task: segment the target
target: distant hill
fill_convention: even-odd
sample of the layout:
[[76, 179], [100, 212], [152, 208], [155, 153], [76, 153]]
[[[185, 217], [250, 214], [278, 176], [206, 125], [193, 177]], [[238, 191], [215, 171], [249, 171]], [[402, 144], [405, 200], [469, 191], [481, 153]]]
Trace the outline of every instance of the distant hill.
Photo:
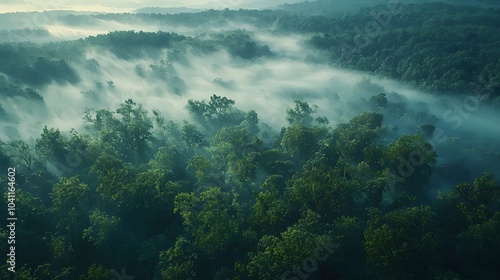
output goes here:
[[399, 1], [377, 0], [353, 0], [349, 1], [335, 0], [319, 0], [317, 1], [308, 1], [292, 4], [285, 4], [277, 6], [277, 9], [290, 12], [294, 12], [305, 15], [330, 15], [343, 12], [349, 12], [356, 11], [364, 7], [372, 7], [380, 5], [397, 4], [399, 3], [404, 4], [416, 3], [417, 4], [439, 2], [456, 5], [465, 5], [489, 7], [500, 7], [500, 1], [496, 0], [443, 0], [439, 1], [425, 0], [405, 0]]
[[203, 11], [202, 9], [197, 9], [182, 7], [164, 8], [166, 7], [145, 7], [143, 8], [138, 9], [134, 12], [139, 13], [148, 13], [169, 14], [189, 13], [193, 13]]

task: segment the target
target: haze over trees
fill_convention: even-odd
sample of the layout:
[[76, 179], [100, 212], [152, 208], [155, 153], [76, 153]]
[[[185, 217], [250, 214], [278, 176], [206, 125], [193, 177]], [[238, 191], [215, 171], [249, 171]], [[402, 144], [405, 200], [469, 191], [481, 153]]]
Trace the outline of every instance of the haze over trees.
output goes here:
[[[497, 257], [500, 253], [500, 173], [499, 126], [500, 90], [499, 9], [437, 3], [400, 5], [388, 15], [388, 5], [365, 8], [355, 12], [315, 15], [306, 12], [329, 0], [285, 6], [285, 10], [212, 10], [196, 13], [162, 14], [157, 13], [109, 14], [47, 12], [49, 22], [38, 31], [3, 30], [8, 36], [0, 46], [0, 169], [16, 168], [16, 207], [17, 211], [15, 279], [108, 280], [124, 272], [139, 279], [497, 279], [500, 272]], [[98, 22], [150, 26], [163, 26], [155, 31], [118, 30], [63, 41], [51, 32], [51, 24], [60, 23], [82, 30], [101, 27]], [[7, 252], [7, 228], [0, 229], [0, 251]], [[0, 20], [12, 24], [18, 14], [0, 14]], [[0, 270], [0, 279], [10, 279], [6, 264]], [[363, 28], [376, 21], [379, 28], [370, 33]], [[0, 185], [7, 186], [7, 176], [0, 176]], [[0, 208], [7, 209], [6, 190]], [[383, 24], [376, 16], [389, 16]], [[41, 37], [53, 42], [38, 43]]]

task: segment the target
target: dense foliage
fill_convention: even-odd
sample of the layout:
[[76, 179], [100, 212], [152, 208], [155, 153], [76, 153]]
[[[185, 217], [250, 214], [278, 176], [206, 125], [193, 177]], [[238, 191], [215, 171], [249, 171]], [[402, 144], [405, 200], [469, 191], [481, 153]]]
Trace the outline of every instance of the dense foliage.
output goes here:
[[[433, 197], [426, 194], [427, 180], [434, 171], [436, 155], [423, 134], [405, 135], [394, 141], [382, 125], [385, 109], [363, 113], [347, 123], [329, 127], [326, 120], [315, 115], [315, 106], [299, 101], [285, 113], [290, 124], [272, 137], [262, 137], [265, 126], [254, 111], [244, 112], [237, 109], [233, 100], [213, 94], [208, 101], [191, 99], [186, 106], [192, 117], [192, 122], [177, 123], [165, 120], [158, 111], [150, 113], [132, 100], [125, 101], [115, 110], [89, 110], [84, 118], [86, 125], [85, 131], [65, 133], [57, 129], [45, 127], [33, 146], [21, 141], [3, 143], [0, 151], [3, 165], [14, 164], [18, 169], [19, 255], [23, 257], [15, 279], [109, 279], [111, 269], [127, 268], [128, 273], [142, 279], [282, 279], [295, 279], [307, 276], [311, 279], [443, 279], [456, 278], [490, 279], [500, 271], [494, 260], [500, 249], [497, 233], [500, 229], [500, 189], [491, 175], [484, 174], [471, 183], [461, 183], [450, 192]], [[390, 177], [400, 172], [401, 158], [419, 161], [404, 181], [394, 181]], [[422, 159], [412, 159], [416, 150], [421, 153]]]
[[496, 84], [495, 96], [499, 96], [500, 88], [499, 65], [500, 53], [497, 48], [500, 38], [498, 31], [499, 25], [500, 9], [485, 9], [469, 7], [458, 7], [437, 3], [432, 4], [391, 7], [382, 6], [378, 8], [361, 10], [357, 15], [346, 16], [339, 20], [330, 21], [328, 25], [315, 27], [315, 31], [324, 32], [324, 34], [313, 37], [310, 42], [315, 46], [327, 52], [335, 63], [343, 67], [373, 72], [386, 76], [393, 77], [418, 87], [437, 92], [463, 92], [476, 90], [483, 79]]

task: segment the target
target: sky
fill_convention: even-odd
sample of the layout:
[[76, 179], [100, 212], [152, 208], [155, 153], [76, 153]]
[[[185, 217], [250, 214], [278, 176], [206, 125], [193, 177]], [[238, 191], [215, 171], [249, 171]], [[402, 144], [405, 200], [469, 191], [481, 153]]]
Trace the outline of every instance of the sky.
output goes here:
[[302, 0], [192, 0], [188, 1], [174, 0], [165, 1], [151, 0], [143, 0], [139, 1], [129, 0], [42, 0], [38, 1], [10, 0], [2, 0], [0, 4], [0, 13], [13, 12], [43, 11], [48, 10], [66, 10], [87, 11], [110, 12], [131, 12], [139, 8], [146, 7], [178, 7], [223, 9], [226, 8], [234, 9], [245, 8], [249, 9], [256, 8], [266, 8], [273, 7], [280, 4], [302, 2]]

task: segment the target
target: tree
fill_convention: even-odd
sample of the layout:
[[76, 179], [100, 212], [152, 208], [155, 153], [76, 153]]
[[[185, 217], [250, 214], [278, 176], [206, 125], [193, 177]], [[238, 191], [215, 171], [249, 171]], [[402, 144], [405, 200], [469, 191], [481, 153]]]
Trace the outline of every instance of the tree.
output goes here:
[[259, 139], [251, 135], [249, 131], [245, 128], [240, 126], [234, 127], [225, 127], [217, 131], [215, 135], [211, 138], [210, 143], [211, 144], [210, 151], [212, 157], [217, 165], [224, 165], [234, 161], [239, 158], [248, 153], [259, 149]]
[[371, 211], [371, 218], [365, 233], [365, 245], [368, 261], [372, 266], [373, 271], [377, 277], [389, 279], [407, 279], [416, 278], [420, 279], [429, 278], [433, 273], [432, 268], [437, 266], [440, 259], [441, 246], [441, 241], [437, 234], [437, 222], [436, 215], [429, 206], [420, 206], [391, 212], [383, 216], [379, 211], [375, 209]]
[[[289, 156], [282, 151], [278, 149], [266, 149], [259, 152], [255, 152], [248, 154], [248, 159], [250, 162], [246, 167], [255, 168], [255, 175], [258, 171], [262, 171], [268, 175], [280, 175], [286, 178], [290, 178], [293, 173], [293, 164], [290, 159]], [[248, 161], [242, 161], [242, 164], [247, 164]]]
[[244, 119], [244, 114], [240, 111], [234, 108], [235, 101], [226, 97], [218, 96], [214, 94], [210, 98], [208, 104], [204, 101], [188, 100], [186, 108], [195, 121], [199, 123], [202, 127], [206, 127], [216, 131], [223, 126], [234, 125], [240, 124]]
[[183, 126], [182, 129], [181, 135], [182, 138], [191, 149], [195, 147], [202, 147], [207, 145], [204, 135], [200, 132], [196, 126], [189, 123], [185, 121]]
[[90, 266], [89, 266], [87, 271], [85, 275], [81, 275], [79, 276], [79, 280], [99, 280], [110, 279], [111, 275], [111, 270], [106, 268], [101, 264], [98, 265], [94, 263]]
[[[134, 232], [141, 236], [146, 236], [161, 233], [167, 228], [175, 225], [179, 221], [173, 212], [174, 206], [174, 197], [179, 193], [186, 190], [186, 183], [171, 181], [171, 173], [160, 170], [150, 170], [137, 174], [135, 181], [128, 189], [126, 206], [121, 213], [124, 217], [124, 222], [131, 227]], [[143, 228], [134, 228], [137, 223], [143, 224]]]
[[109, 144], [117, 150], [120, 157], [129, 162], [143, 162], [150, 152], [150, 143], [152, 139], [152, 122], [148, 116], [147, 112], [142, 106], [137, 104], [133, 100], [129, 99], [122, 103], [114, 113], [103, 109], [99, 110], [87, 109], [84, 119], [86, 127], [95, 135], [99, 137], [102, 142]]
[[440, 195], [437, 206], [442, 214], [442, 222], [444, 228], [450, 230], [454, 233], [464, 230], [469, 226], [483, 223], [494, 217], [494, 215], [500, 206], [500, 191], [492, 175], [487, 173], [476, 178], [473, 185], [465, 182], [457, 185], [450, 193]]
[[6, 146], [4, 142], [0, 140], [0, 168], [3, 170], [7, 170], [11, 165], [11, 159], [6, 150], [5, 147]]
[[381, 135], [383, 131], [382, 123], [383, 115], [373, 112], [364, 112], [350, 120], [348, 123], [338, 125], [333, 132], [333, 138], [336, 143], [336, 148], [345, 160], [349, 161], [360, 162], [364, 160], [369, 152]]
[[317, 111], [317, 105], [310, 106], [307, 102], [302, 102], [298, 100], [294, 100], [295, 105], [294, 109], [287, 109], [286, 113], [287, 117], [286, 118], [290, 125], [298, 124], [301, 125], [311, 125], [314, 117], [310, 116]]
[[57, 218], [55, 224], [56, 224], [57, 234], [53, 235], [51, 245], [55, 260], [55, 264], [64, 266], [79, 259], [87, 254], [88, 250], [82, 236], [84, 229], [89, 226], [88, 217], [89, 210], [94, 201], [91, 198], [91, 192], [90, 187], [83, 183], [76, 176], [69, 178], [61, 178], [55, 185], [50, 195], [52, 200], [52, 204], [51, 213]]
[[[180, 269], [184, 275], [186, 272], [183, 268], [196, 266], [195, 275], [198, 276], [203, 271], [203, 277], [207, 277], [212, 278], [219, 273], [224, 270], [230, 269], [236, 260], [242, 257], [246, 252], [245, 250], [249, 240], [244, 233], [243, 223], [242, 208], [236, 199], [236, 194], [222, 191], [220, 187], [209, 187], [198, 196], [193, 193], [182, 193], [176, 196], [174, 204], [175, 206], [174, 211], [182, 216], [185, 229], [185, 237], [189, 237], [190, 242], [185, 241], [185, 238], [181, 237], [177, 239], [176, 246], [178, 241], [189, 246], [189, 250], [182, 255], [176, 254], [177, 249], [171, 249], [167, 251], [168, 261], [168, 267]], [[193, 207], [198, 204], [203, 206], [197, 211], [193, 211]], [[197, 256], [195, 259], [185, 259], [186, 255]], [[173, 279], [165, 275], [169, 269], [162, 274], [168, 279]]]
[[210, 98], [207, 109], [209, 114], [213, 118], [214, 116], [219, 117], [223, 115], [228, 112], [235, 103], [235, 101], [227, 98], [225, 97], [218, 96], [214, 94]]
[[312, 161], [304, 166], [303, 172], [296, 174], [291, 182], [291, 187], [286, 191], [295, 205], [303, 205], [316, 213], [326, 220], [330, 220], [348, 212], [352, 205], [354, 197], [359, 190], [358, 182], [350, 179], [345, 172], [345, 167], [335, 168], [329, 167], [317, 162]]
[[148, 164], [151, 170], [159, 170], [168, 174], [169, 178], [176, 180], [181, 180], [186, 178], [186, 173], [187, 159], [184, 157], [186, 156], [174, 147], [170, 146], [171, 147], [160, 147], [156, 152]]
[[71, 169], [66, 164], [68, 152], [66, 140], [62, 133], [57, 129], [53, 128], [49, 129], [45, 126], [41, 135], [40, 138], [36, 139], [35, 151], [40, 158], [52, 164], [57, 169], [58, 173], [63, 173]]
[[314, 105], [310, 106], [307, 102], [302, 102], [298, 100], [294, 100], [295, 106], [293, 109], [287, 109], [286, 114], [286, 118], [290, 125], [301, 125], [308, 126], [312, 125], [314, 121], [320, 124], [328, 124], [328, 120], [324, 117], [318, 117], [315, 119], [312, 115], [316, 113], [318, 106]]
[[245, 120], [244, 122], [247, 127], [252, 134], [256, 134], [258, 131], [258, 125], [259, 121], [257, 113], [253, 110], [249, 110], [245, 116]]
[[[24, 257], [20, 263], [16, 257], [16, 274], [22, 272], [19, 268], [25, 264], [28, 267], [34, 267], [45, 264], [51, 258], [50, 245], [47, 241], [50, 240], [50, 233], [54, 228], [55, 221], [51, 217], [49, 208], [39, 196], [31, 193], [20, 188], [20, 184], [16, 184], [15, 201], [15, 213], [18, 220], [15, 222], [16, 228], [16, 238], [15, 243], [7, 243], [7, 238], [10, 232], [6, 226], [5, 232], [0, 231], [6, 240], [5, 244], [9, 247], [4, 247], [5, 251], [12, 245], [16, 245], [16, 255], [23, 255]], [[8, 197], [6, 189], [3, 198], [6, 203], [2, 205], [7, 209], [7, 203], [13, 202]], [[7, 210], [5, 216], [7, 216]]]
[[130, 99], [129, 99], [124, 102], [120, 106], [115, 112], [121, 116], [121, 122], [122, 126], [118, 128], [121, 133], [122, 147], [127, 150], [130, 149], [136, 152], [135, 157], [139, 157], [143, 155], [147, 152], [149, 147], [148, 144], [152, 137], [151, 130], [152, 126], [151, 121], [147, 115], [147, 111], [143, 109], [142, 105], [138, 105]]
[[85, 223], [85, 218], [91, 202], [90, 197], [90, 187], [80, 181], [78, 177], [72, 177], [70, 178], [61, 178], [59, 182], [56, 183], [50, 195], [52, 199], [53, 206], [52, 207], [52, 211], [58, 218], [58, 226], [73, 233], [86, 224]]
[[15, 163], [28, 171], [31, 171], [36, 161], [35, 154], [33, 148], [29, 144], [22, 140], [16, 140], [9, 142], [8, 146], [11, 156]]
[[423, 187], [427, 182], [432, 173], [432, 168], [436, 161], [436, 154], [431, 144], [427, 142], [419, 135], [410, 136], [405, 134], [394, 143], [389, 145], [384, 154], [385, 161], [391, 170], [400, 177], [404, 181], [397, 184], [398, 190], [401, 191], [407, 192], [420, 198], [424, 198], [425, 194], [423, 191]]
[[155, 131], [151, 134], [153, 134], [152, 140], [157, 142], [156, 146], [152, 148], [154, 149], [158, 146], [175, 146], [179, 149], [186, 148], [182, 140], [181, 133], [181, 129], [179, 126], [179, 124], [171, 120], [167, 121], [164, 119], [159, 110], [155, 109], [152, 112], [154, 116], [154, 123]]
[[246, 267], [246, 271], [248, 279], [294, 279], [298, 277], [305, 279], [309, 277], [309, 275], [318, 271], [318, 261], [313, 258], [321, 252], [322, 256], [332, 254], [337, 246], [331, 243], [328, 237], [318, 232], [319, 216], [312, 211], [307, 211], [297, 223], [289, 227], [278, 236], [270, 235], [264, 235], [258, 242], [258, 250], [250, 255], [250, 259]]
[[98, 209], [94, 209], [89, 214], [90, 226], [83, 230], [83, 238], [92, 243], [101, 253], [104, 261], [109, 264], [112, 264], [114, 260], [118, 257], [116, 253], [120, 247], [121, 249], [120, 243], [122, 242], [120, 225], [121, 219], [115, 216], [111, 216]]
[[481, 224], [473, 225], [459, 235], [459, 241], [457, 247], [459, 262], [461, 266], [461, 271], [465, 277], [475, 278], [494, 279], [498, 273], [498, 261], [493, 257], [500, 253], [500, 240], [497, 233], [500, 232], [500, 216], [497, 212], [496, 218], [487, 221]]
[[309, 127], [302, 125], [294, 125], [287, 128], [285, 132], [281, 141], [281, 146], [285, 152], [295, 159], [296, 163], [304, 162], [311, 158], [315, 152], [319, 149], [320, 145], [320, 140], [325, 139], [328, 135], [328, 129], [321, 127]]
[[272, 175], [267, 177], [264, 183], [260, 186], [262, 191], [256, 194], [256, 199], [255, 203], [251, 208], [251, 213], [249, 219], [253, 227], [260, 233], [271, 235], [277, 234], [285, 230], [287, 226], [291, 225], [294, 221], [286, 217], [293, 217], [296, 211], [292, 205], [283, 195], [286, 187], [284, 176]]
[[164, 233], [157, 235], [153, 236], [151, 239], [141, 242], [138, 252], [139, 255], [137, 268], [133, 274], [139, 279], [161, 279], [160, 274], [161, 270], [158, 269], [160, 261], [161, 254], [163, 250], [169, 246], [169, 241]]
[[166, 251], [160, 252], [160, 263], [159, 267], [163, 268], [162, 269], [161, 274], [163, 280], [190, 279], [195, 279], [197, 275], [197, 266], [195, 262], [198, 258], [198, 253], [192, 247], [192, 242], [181, 236], [176, 239], [174, 246]]
[[427, 139], [431, 138], [433, 136], [436, 129], [434, 125], [427, 123], [426, 123], [418, 126], [418, 132], [424, 136]]
[[188, 168], [193, 168], [195, 171], [195, 175], [197, 179], [197, 183], [196, 184], [200, 187], [209, 185], [224, 186], [224, 180], [220, 173], [215, 166], [211, 163], [209, 159], [201, 156], [193, 156], [188, 163]]
[[110, 155], [101, 155], [95, 162], [91, 168], [91, 172], [97, 176], [98, 182], [97, 191], [106, 204], [113, 205], [119, 209], [126, 206], [130, 201], [130, 186], [132, 181], [133, 183], [134, 173], [132, 167], [117, 158]]
[[370, 97], [370, 102], [374, 105], [375, 109], [384, 108], [386, 108], [388, 104], [387, 98], [385, 93], [380, 93], [380, 94]]

